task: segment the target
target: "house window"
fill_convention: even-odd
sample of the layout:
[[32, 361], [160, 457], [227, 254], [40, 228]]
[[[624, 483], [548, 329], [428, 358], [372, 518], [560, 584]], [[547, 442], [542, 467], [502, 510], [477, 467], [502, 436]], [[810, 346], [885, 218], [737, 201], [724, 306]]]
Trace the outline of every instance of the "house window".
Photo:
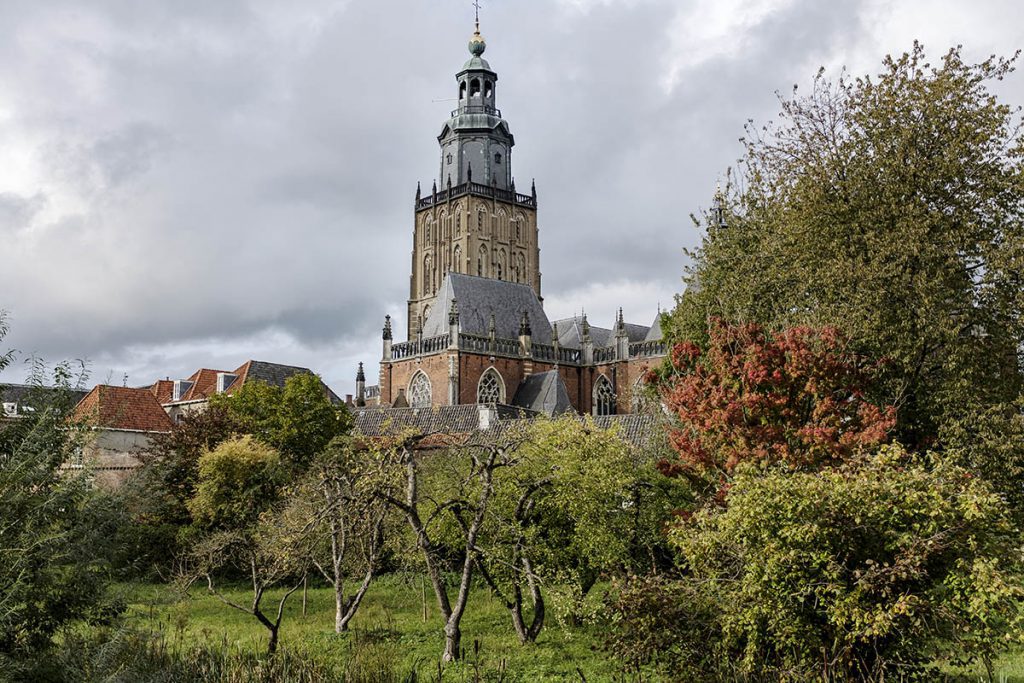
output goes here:
[[408, 393], [408, 401], [411, 408], [423, 408], [432, 406], [432, 392], [430, 382], [426, 375], [421, 372], [417, 372], [410, 383]]
[[601, 416], [612, 415], [616, 414], [616, 398], [613, 386], [606, 376], [600, 375], [595, 384], [593, 392], [594, 410], [594, 415]]
[[484, 404], [495, 404], [504, 403], [504, 386], [500, 376], [494, 368], [492, 367], [483, 374], [478, 384], [477, 403]]

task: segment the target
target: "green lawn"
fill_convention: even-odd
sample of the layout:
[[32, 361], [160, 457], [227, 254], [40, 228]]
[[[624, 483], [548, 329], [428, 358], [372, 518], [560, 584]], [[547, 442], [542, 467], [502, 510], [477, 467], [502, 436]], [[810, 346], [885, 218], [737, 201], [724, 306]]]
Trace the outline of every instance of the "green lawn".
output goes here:
[[[423, 616], [423, 598], [419, 579], [406, 580], [397, 575], [379, 579], [371, 588], [348, 634], [336, 635], [333, 630], [334, 609], [333, 592], [327, 588], [309, 588], [306, 613], [303, 617], [301, 590], [289, 600], [281, 631], [281, 648], [301, 652], [340, 671], [351, 665], [353, 656], [362, 671], [386, 669], [405, 676], [415, 669], [423, 680], [436, 680], [443, 643], [442, 626], [430, 587], [426, 587], [427, 619]], [[462, 624], [466, 662], [445, 667], [444, 680], [473, 680], [477, 671], [487, 680], [524, 681], [581, 680], [579, 669], [588, 681], [627, 681], [600, 649], [600, 631], [586, 627], [561, 628], [549, 611], [547, 625], [535, 645], [520, 646], [505, 608], [484, 589], [475, 589]], [[266, 648], [267, 632], [253, 617], [226, 606], [197, 587], [186, 599], [159, 585], [125, 586], [131, 624], [138, 628], [163, 632], [172, 643], [187, 646], [198, 643], [261, 652]], [[229, 592], [231, 598], [245, 605], [251, 598], [243, 587]], [[280, 593], [274, 593], [265, 604], [267, 612]]]
[[[330, 589], [317, 587], [308, 590], [306, 616], [302, 614], [301, 590], [290, 598], [281, 632], [281, 647], [314, 660], [339, 673], [356, 670], [364, 674], [387, 671], [403, 679], [415, 670], [421, 681], [437, 680], [442, 646], [441, 622], [430, 589], [426, 588], [427, 619], [423, 614], [423, 596], [420, 580], [391, 575], [378, 580], [371, 588], [348, 634], [336, 635], [333, 630], [333, 594]], [[519, 646], [505, 609], [486, 589], [474, 589], [463, 623], [463, 645], [467, 654], [466, 662], [444, 666], [443, 681], [495, 680], [508, 681], [581, 681], [581, 672], [587, 681], [658, 681], [651, 673], [623, 675], [600, 648], [601, 632], [595, 627], [561, 627], [551, 615], [536, 645]], [[264, 652], [268, 633], [253, 617], [228, 607], [198, 587], [185, 599], [162, 585], [131, 585], [123, 587], [130, 605], [129, 620], [134, 627], [163, 633], [172, 645], [187, 647], [198, 644], [248, 652]], [[1024, 653], [1004, 657], [997, 665], [996, 682], [1024, 683]], [[961, 673], [957, 681], [985, 681], [981, 669]], [[233, 600], [246, 604], [250, 598], [244, 588], [228, 591]], [[280, 592], [269, 595], [265, 607], [269, 611]]]

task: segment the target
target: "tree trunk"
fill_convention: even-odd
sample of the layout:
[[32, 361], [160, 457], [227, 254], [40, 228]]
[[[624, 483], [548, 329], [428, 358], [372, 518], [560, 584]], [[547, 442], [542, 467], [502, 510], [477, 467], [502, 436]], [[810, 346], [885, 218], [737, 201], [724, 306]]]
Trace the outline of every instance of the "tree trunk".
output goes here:
[[461, 658], [461, 630], [458, 620], [449, 620], [444, 630], [445, 636], [445, 645], [442, 660], [446, 662], [456, 661]]
[[269, 627], [270, 631], [270, 639], [268, 645], [268, 655], [273, 656], [276, 651], [278, 643], [279, 625], [274, 625]]
[[335, 589], [335, 596], [336, 609], [335, 622], [335, 631], [340, 634], [347, 629], [347, 623], [344, 619], [345, 608], [344, 604], [343, 591], [339, 589]]

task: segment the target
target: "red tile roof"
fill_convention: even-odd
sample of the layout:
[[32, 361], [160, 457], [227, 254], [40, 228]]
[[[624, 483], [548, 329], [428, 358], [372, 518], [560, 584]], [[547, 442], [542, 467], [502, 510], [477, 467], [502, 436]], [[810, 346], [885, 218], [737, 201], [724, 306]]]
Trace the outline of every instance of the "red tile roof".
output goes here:
[[162, 404], [171, 402], [173, 395], [174, 381], [170, 380], [159, 380], [149, 387], [150, 392], [155, 396], [158, 402]]
[[204, 368], [195, 372], [195, 373], [187, 379], [193, 383], [186, 393], [181, 397], [180, 401], [186, 401], [206, 399], [215, 394], [217, 386], [217, 374], [225, 371]]
[[84, 424], [95, 427], [155, 432], [167, 432], [172, 429], [173, 423], [149, 388], [134, 388], [105, 385], [98, 385], [77, 405], [73, 414], [73, 419]]

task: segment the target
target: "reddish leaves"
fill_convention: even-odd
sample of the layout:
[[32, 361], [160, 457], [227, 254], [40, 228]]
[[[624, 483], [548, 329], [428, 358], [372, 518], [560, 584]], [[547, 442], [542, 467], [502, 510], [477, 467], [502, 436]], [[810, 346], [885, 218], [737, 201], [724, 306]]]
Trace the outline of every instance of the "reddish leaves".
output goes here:
[[847, 340], [837, 329], [794, 327], [772, 336], [755, 324], [732, 326], [717, 320], [712, 323], [707, 351], [689, 342], [677, 344], [670, 353], [674, 371], [660, 386], [665, 405], [679, 418], [670, 438], [679, 455], [679, 462], [663, 462], [661, 468], [668, 476], [686, 473], [732, 473], [739, 463], [785, 464], [794, 469], [812, 469], [840, 462], [859, 450], [883, 443], [895, 423], [895, 408], [875, 406], [864, 396], [873, 383], [877, 366], [867, 365], [847, 347]]

